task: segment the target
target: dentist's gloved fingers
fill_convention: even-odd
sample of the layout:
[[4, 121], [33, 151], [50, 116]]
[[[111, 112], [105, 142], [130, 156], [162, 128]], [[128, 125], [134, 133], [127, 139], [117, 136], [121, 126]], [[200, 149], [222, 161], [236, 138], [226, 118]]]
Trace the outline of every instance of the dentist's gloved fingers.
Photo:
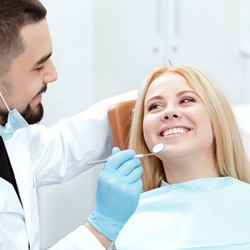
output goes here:
[[141, 178], [140, 178], [143, 172], [143, 168], [139, 165], [133, 169], [126, 177], [124, 177], [128, 183], [135, 183], [139, 180], [141, 180]]
[[141, 162], [139, 159], [135, 158], [134, 158], [132, 159], [131, 159], [125, 162], [116, 170], [118, 174], [122, 176], [126, 176], [130, 174], [131, 172], [132, 171], [139, 166], [140, 166]]
[[[131, 190], [131, 194], [133, 192], [134, 197], [135, 196], [137, 195], [139, 197], [142, 191], [143, 187], [143, 183], [141, 178], [140, 178], [136, 180], [137, 181], [133, 183], [131, 187], [133, 188], [133, 190]], [[137, 206], [139, 202], [139, 198], [138, 201]]]
[[135, 154], [135, 152], [134, 151], [129, 149], [130, 150], [126, 150], [118, 152], [111, 156], [110, 158], [105, 165], [104, 168], [107, 171], [114, 171], [118, 169], [123, 163], [129, 160], [134, 158]]
[[138, 193], [140, 191], [141, 194], [143, 187], [143, 183], [141, 178], [138, 178], [136, 182], [134, 184], [137, 191], [138, 189]]
[[114, 147], [112, 150], [112, 155], [113, 155], [121, 151], [118, 147]]

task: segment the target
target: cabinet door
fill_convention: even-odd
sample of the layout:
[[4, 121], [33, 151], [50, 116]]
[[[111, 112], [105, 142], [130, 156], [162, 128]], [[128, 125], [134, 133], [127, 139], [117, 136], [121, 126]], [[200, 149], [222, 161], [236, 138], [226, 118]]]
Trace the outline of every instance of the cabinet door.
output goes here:
[[[249, 2], [245, 0], [187, 0], [166, 0], [166, 17], [165, 24], [167, 47], [165, 54], [172, 60], [173, 64], [185, 64], [195, 66], [203, 69], [206, 73], [214, 78], [221, 85], [231, 102], [243, 102], [250, 101], [248, 97], [244, 93], [248, 92], [246, 81], [246, 74], [249, 70], [249, 64], [246, 59], [249, 49], [241, 45], [243, 40], [249, 43], [249, 39], [243, 39], [249, 32]], [[242, 53], [243, 49], [245, 52], [245, 59]]]
[[94, 35], [95, 39], [94, 72], [94, 79], [96, 99], [100, 99], [114, 94], [140, 87], [145, 78], [154, 69], [162, 64], [162, 55], [161, 10], [161, 0], [155, 0], [95, 0], [95, 11], [94, 22], [95, 26]]

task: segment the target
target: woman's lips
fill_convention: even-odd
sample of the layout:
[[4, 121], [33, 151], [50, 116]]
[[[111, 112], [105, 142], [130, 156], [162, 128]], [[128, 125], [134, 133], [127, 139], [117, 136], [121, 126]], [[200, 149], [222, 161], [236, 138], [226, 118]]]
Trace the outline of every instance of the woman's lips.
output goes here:
[[171, 128], [161, 131], [160, 136], [164, 137], [177, 134], [182, 134], [187, 132], [191, 130], [189, 128], [181, 127], [174, 127], [172, 128]]

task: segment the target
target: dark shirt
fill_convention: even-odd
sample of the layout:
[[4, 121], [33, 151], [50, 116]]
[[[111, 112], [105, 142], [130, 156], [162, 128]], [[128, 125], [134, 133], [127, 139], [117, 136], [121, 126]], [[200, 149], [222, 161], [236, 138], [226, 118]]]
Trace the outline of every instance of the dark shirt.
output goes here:
[[13, 170], [7, 153], [4, 143], [1, 136], [0, 137], [0, 177], [12, 184], [17, 194], [20, 201], [21, 202], [17, 185]]

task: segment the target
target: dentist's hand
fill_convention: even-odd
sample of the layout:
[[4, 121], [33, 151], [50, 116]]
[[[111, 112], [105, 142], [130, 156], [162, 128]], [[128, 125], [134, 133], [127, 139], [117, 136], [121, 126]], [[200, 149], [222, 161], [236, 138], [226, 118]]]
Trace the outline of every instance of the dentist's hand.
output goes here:
[[126, 222], [135, 211], [137, 207], [142, 189], [142, 181], [140, 177], [142, 173], [142, 169], [139, 159], [134, 159], [135, 153], [133, 150], [127, 150], [121, 151], [117, 148], [114, 148], [111, 157], [105, 165], [98, 178], [96, 196], [96, 205], [93, 212], [88, 219], [89, 223], [98, 231], [110, 240], [115, 241], [120, 231]]

